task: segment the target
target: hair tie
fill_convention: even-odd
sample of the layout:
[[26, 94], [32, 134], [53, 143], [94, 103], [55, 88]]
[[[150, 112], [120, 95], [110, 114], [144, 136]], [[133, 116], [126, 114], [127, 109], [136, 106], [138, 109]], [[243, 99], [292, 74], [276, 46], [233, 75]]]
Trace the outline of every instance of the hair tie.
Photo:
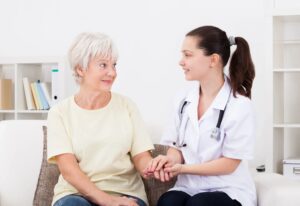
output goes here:
[[235, 45], [236, 45], [235, 39], [236, 38], [232, 36], [228, 36], [230, 37], [228, 38], [230, 46]]

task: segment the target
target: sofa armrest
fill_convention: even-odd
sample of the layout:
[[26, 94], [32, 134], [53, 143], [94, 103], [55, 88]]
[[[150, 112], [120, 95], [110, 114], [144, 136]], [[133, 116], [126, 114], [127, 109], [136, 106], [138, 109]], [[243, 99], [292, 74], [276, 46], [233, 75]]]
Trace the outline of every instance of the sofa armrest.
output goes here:
[[279, 174], [271, 173], [258, 173], [254, 175], [254, 179], [256, 187], [258, 200], [258, 206], [271, 206], [269, 205], [276, 206], [300, 206], [300, 181], [291, 180], [284, 176]]

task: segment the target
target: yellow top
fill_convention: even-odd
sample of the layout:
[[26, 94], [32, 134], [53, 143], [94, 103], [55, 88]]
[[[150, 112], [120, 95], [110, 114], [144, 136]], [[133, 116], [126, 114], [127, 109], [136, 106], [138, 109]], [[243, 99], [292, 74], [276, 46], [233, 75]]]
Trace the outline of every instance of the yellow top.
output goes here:
[[[94, 110], [87, 110], [80, 107], [74, 102], [74, 96], [69, 97], [51, 108], [48, 114], [48, 161], [55, 164], [55, 156], [64, 153], [70, 153], [74, 154], [81, 169], [98, 188], [113, 195], [118, 195], [125, 194], [137, 197], [147, 202], [144, 186], [140, 176], [134, 167], [131, 157], [145, 151], [152, 150], [153, 146], [151, 140], [136, 106], [130, 99], [115, 93], [112, 93], [111, 101], [103, 108]], [[60, 175], [58, 182], [55, 187], [54, 192], [53, 204], [59, 199], [70, 194], [78, 194], [78, 191], [72, 186]]]

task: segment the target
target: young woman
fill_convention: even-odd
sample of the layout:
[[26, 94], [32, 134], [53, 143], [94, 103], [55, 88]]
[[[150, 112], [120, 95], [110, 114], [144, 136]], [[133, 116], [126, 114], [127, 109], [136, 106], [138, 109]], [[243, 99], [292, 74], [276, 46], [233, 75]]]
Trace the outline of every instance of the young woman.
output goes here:
[[139, 174], [152, 158], [148, 150], [154, 149], [141, 117], [135, 104], [128, 98], [110, 91], [117, 75], [116, 69], [117, 51], [111, 39], [106, 35], [99, 33], [82, 33], [76, 39], [69, 51], [69, 60], [76, 80], [80, 87], [77, 93], [52, 107], [48, 115], [48, 161], [57, 164], [61, 173], [54, 190], [53, 205], [58, 206], [94, 206], [98, 205], [105, 206], [146, 206], [147, 200], [143, 183]]
[[[220, 29], [212, 26], [203, 26], [193, 30], [186, 35], [182, 47], [182, 57], [180, 64], [184, 72], [186, 80], [198, 80], [199, 85], [180, 98], [175, 105], [174, 116], [170, 126], [162, 137], [162, 144], [170, 146], [166, 156], [158, 156], [144, 172], [148, 175], [154, 172], [155, 177], [163, 181], [168, 180], [177, 175], [177, 182], [173, 188], [161, 196], [158, 202], [158, 206], [236, 206], [240, 205], [247, 206], [256, 206], [256, 193], [254, 184], [249, 173], [246, 159], [251, 159], [253, 154], [254, 136], [254, 114], [251, 101], [251, 90], [255, 73], [248, 44], [242, 37], [227, 37], [226, 33]], [[230, 49], [232, 45], [236, 46], [229, 67], [229, 76], [224, 75], [224, 68], [230, 58]]]

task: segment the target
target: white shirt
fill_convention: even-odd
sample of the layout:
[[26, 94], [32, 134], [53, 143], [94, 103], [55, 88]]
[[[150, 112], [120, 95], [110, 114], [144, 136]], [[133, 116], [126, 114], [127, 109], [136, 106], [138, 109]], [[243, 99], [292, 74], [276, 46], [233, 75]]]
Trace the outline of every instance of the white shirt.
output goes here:
[[[248, 168], [247, 160], [252, 158], [255, 136], [255, 126], [254, 113], [250, 99], [240, 95], [233, 96], [229, 82], [225, 76], [225, 83], [204, 115], [198, 120], [197, 112], [199, 96], [199, 85], [180, 98], [176, 102], [174, 116], [172, 121], [162, 137], [161, 144], [168, 145], [181, 150], [185, 164], [199, 164], [223, 157], [238, 159], [242, 160], [238, 167], [233, 173], [226, 175], [211, 176], [189, 175], [185, 174], [179, 175], [176, 184], [171, 190], [180, 190], [192, 195], [202, 192], [215, 191], [223, 191], [233, 199], [237, 200], [244, 206], [256, 206], [256, 193], [254, 183], [250, 175]], [[226, 110], [220, 128], [220, 140], [211, 138], [211, 133], [217, 124], [220, 110], [224, 110], [227, 103]], [[188, 101], [181, 116], [180, 113], [184, 101]], [[180, 116], [183, 120], [180, 128]]]

